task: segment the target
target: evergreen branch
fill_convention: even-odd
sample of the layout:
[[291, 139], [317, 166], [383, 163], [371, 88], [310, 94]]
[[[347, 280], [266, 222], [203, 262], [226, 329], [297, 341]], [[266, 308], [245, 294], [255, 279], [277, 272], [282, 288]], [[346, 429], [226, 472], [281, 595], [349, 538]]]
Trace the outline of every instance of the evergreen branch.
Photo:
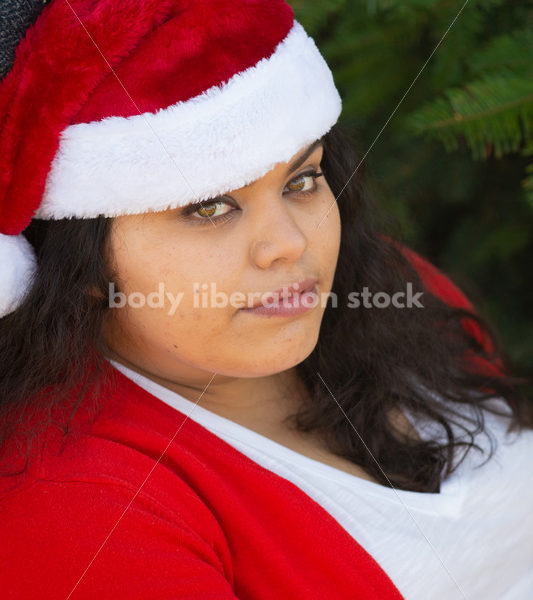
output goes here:
[[508, 34], [503, 34], [492, 39], [486, 44], [484, 48], [471, 56], [467, 61], [472, 72], [487, 72], [499, 70], [503, 67], [511, 68], [516, 71], [516, 67], [531, 65], [533, 54], [533, 31], [529, 29], [516, 30]]
[[[526, 78], [500, 73], [468, 84], [461, 88], [452, 88], [444, 92], [446, 98], [438, 98], [410, 114], [405, 120], [406, 128], [416, 134], [442, 141], [448, 150], [456, 149], [458, 145], [458, 138], [464, 136], [476, 159], [490, 155], [490, 149], [493, 145], [496, 156], [519, 149], [522, 142], [530, 140], [533, 127], [533, 77]], [[490, 145], [488, 153], [486, 145]]]

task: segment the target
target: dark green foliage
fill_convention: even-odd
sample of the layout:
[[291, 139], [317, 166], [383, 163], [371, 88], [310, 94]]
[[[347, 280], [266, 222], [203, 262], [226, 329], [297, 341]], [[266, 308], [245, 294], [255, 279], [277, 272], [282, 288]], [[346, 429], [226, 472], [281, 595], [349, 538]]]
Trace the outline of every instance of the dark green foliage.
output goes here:
[[368, 182], [375, 196], [398, 219], [402, 239], [448, 274], [470, 297], [480, 313], [492, 321], [520, 374], [531, 376], [533, 360], [533, 98], [533, 2], [507, 0], [315, 0], [291, 0], [296, 17], [311, 34], [331, 68], [344, 103], [341, 122], [351, 134], [364, 159]]

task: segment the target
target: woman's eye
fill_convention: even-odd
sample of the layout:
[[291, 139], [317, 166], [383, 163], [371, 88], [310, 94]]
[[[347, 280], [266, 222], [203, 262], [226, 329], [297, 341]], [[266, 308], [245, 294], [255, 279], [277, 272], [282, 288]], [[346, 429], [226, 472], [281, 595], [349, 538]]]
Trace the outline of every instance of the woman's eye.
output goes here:
[[196, 209], [195, 213], [204, 218], [218, 218], [227, 213], [221, 212], [223, 208], [231, 206], [226, 202], [221, 200], [219, 201], [211, 201], [205, 202], [200, 206]]
[[319, 173], [314, 170], [312, 171], [303, 173], [299, 175], [290, 182], [286, 187], [289, 187], [291, 192], [298, 193], [302, 193], [306, 195], [315, 191], [316, 191], [317, 187], [315, 180], [317, 178], [323, 176], [323, 173]]
[[[233, 212], [232, 208], [238, 210], [239, 208], [230, 198], [226, 199], [222, 195], [219, 199], [207, 200], [191, 204], [185, 207], [180, 214], [183, 217], [191, 217], [191, 220], [197, 224], [219, 222], [223, 222], [231, 218]], [[305, 196], [315, 193], [318, 188], [315, 181], [316, 178], [323, 176], [323, 173], [318, 173], [315, 169], [301, 174], [291, 180], [286, 187], [292, 193]]]
[[232, 211], [231, 207], [238, 208], [235, 204], [220, 197], [220, 199], [206, 200], [188, 205], [181, 211], [180, 216], [194, 222], [194, 224], [200, 224], [214, 222], [227, 219]]

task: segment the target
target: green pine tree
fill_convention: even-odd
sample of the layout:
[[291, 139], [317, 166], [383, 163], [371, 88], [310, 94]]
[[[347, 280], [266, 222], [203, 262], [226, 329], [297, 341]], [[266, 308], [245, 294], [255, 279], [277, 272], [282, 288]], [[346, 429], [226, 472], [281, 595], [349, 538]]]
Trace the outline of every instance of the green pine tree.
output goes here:
[[291, 0], [295, 16], [312, 36], [331, 67], [344, 104], [341, 119], [364, 158], [364, 167], [372, 192], [400, 223], [403, 239], [445, 271], [472, 299], [480, 312], [492, 321], [501, 334], [503, 344], [524, 375], [532, 375], [533, 335], [533, 287], [529, 282], [533, 268], [533, 34], [533, 3], [527, 1], [493, 0]]

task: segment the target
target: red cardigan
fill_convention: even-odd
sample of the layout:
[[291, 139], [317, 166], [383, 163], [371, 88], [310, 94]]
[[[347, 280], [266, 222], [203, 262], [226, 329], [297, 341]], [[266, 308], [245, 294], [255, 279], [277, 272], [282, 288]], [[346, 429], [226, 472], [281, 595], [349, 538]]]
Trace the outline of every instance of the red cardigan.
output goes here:
[[[327, 599], [401, 600], [401, 594], [378, 564], [324, 508], [291, 482], [267, 470], [193, 420], [154, 397], [109, 365], [117, 385], [99, 398], [101, 408], [94, 420], [87, 399], [76, 410], [66, 439], [55, 425], [34, 442], [30, 464], [24, 475], [0, 478], [0, 596], [4, 600], [37, 598], [41, 600], [112, 598], [116, 600], [218, 599]], [[2, 466], [23, 466], [14, 439], [7, 446]], [[461, 294], [435, 270], [432, 282]], [[53, 414], [65, 423], [65, 414]], [[35, 414], [34, 424], [44, 416]]]

